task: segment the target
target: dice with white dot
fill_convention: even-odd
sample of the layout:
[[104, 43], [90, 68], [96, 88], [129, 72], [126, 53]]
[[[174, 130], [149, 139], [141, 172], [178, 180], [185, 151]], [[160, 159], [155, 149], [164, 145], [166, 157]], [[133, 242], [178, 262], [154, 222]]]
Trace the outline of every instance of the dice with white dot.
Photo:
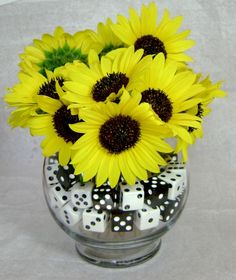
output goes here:
[[117, 207], [117, 203], [119, 199], [119, 189], [117, 188], [112, 188], [107, 184], [106, 183], [98, 187], [94, 186], [92, 193], [93, 207], [97, 210], [101, 210], [99, 209], [105, 210], [109, 210], [109, 211], [116, 208]]
[[183, 194], [176, 198], [176, 200], [168, 200], [163, 203], [164, 204], [160, 206], [160, 220], [164, 222], [166, 222], [170, 220], [176, 213], [181, 206], [183, 195]]
[[134, 218], [134, 212], [132, 211], [124, 211], [117, 209], [113, 211], [112, 210], [111, 219], [111, 223], [112, 231], [115, 232], [129, 232], [133, 230]]
[[155, 208], [162, 204], [163, 204], [164, 200], [165, 202], [168, 198], [168, 191], [170, 186], [171, 188], [171, 185], [160, 179], [155, 176], [154, 176], [146, 180], [140, 182], [143, 184], [145, 193], [145, 204], [146, 204], [151, 207]]
[[93, 205], [92, 198], [92, 190], [94, 186], [94, 185], [91, 181], [84, 183], [76, 182], [78, 183], [74, 184], [71, 190], [71, 202], [72, 202], [74, 206], [78, 207], [79, 209], [83, 209], [91, 207]]
[[71, 202], [69, 202], [63, 206], [60, 210], [58, 215], [61, 222], [67, 226], [73, 226], [79, 222], [81, 220], [82, 216], [82, 210], [73, 205]]
[[169, 155], [165, 155], [164, 158], [168, 163], [168, 164], [175, 163], [178, 161], [178, 155], [174, 154], [167, 154]]
[[52, 208], [60, 208], [67, 203], [70, 199], [70, 192], [65, 191], [59, 183], [58, 184], [51, 187], [50, 188], [48, 191], [49, 196], [50, 200], [50, 204]]
[[79, 177], [78, 175], [74, 175], [74, 168], [71, 164], [67, 164], [69, 165], [63, 166], [59, 165], [58, 167], [57, 178], [59, 182], [65, 190], [68, 190], [73, 187], [73, 185], [79, 181]]
[[99, 232], [103, 232], [106, 230], [110, 217], [109, 218], [109, 213], [106, 211], [100, 210], [96, 210], [92, 208], [90, 208], [84, 210], [82, 216], [83, 224], [83, 228], [88, 231]]
[[45, 167], [45, 176], [47, 183], [47, 184], [49, 187], [53, 185], [58, 184], [57, 174], [58, 170], [58, 163], [53, 163], [55, 164], [47, 164]]
[[163, 154], [163, 157], [168, 164], [164, 166], [160, 166], [160, 172], [164, 172], [168, 167], [170, 165], [178, 163], [178, 155], [174, 154]]
[[168, 189], [168, 199], [173, 200], [175, 200], [177, 196], [181, 194], [184, 190], [186, 186], [186, 179], [185, 175], [181, 172], [174, 171], [170, 170], [167, 170], [158, 175], [158, 178], [164, 181], [168, 184], [169, 184]]
[[144, 205], [142, 209], [135, 212], [135, 223], [138, 229], [143, 230], [154, 228], [158, 226], [160, 218], [160, 211], [159, 207], [156, 207], [154, 210], [153, 208], [148, 206], [149, 205]]
[[58, 166], [58, 156], [59, 155], [55, 154], [51, 156], [47, 159], [47, 164], [50, 165], [52, 165], [57, 164]]
[[121, 195], [120, 200], [120, 209], [124, 210], [122, 211], [126, 211], [142, 209], [144, 202], [144, 189], [142, 184], [138, 181], [133, 186], [129, 185], [125, 182], [122, 182], [119, 184], [120, 188]]

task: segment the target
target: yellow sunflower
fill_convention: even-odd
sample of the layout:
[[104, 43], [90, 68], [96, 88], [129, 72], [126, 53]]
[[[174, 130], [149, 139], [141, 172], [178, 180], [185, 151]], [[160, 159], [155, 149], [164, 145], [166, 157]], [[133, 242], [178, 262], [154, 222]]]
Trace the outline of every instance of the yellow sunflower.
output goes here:
[[78, 115], [72, 115], [68, 107], [68, 103], [62, 102], [64, 91], [60, 87], [58, 82], [56, 82], [56, 89], [59, 99], [54, 99], [50, 97], [43, 95], [38, 95], [36, 99], [39, 107], [44, 113], [33, 116], [28, 122], [31, 134], [34, 136], [45, 136], [45, 139], [41, 143], [42, 152], [45, 157], [50, 156], [58, 152], [59, 156], [59, 163], [62, 165], [66, 165], [70, 161], [71, 155], [71, 146], [80, 138], [81, 134], [75, 132], [70, 129], [69, 125], [79, 122], [79, 118]]
[[[222, 81], [216, 82], [218, 83], [213, 84], [209, 77], [207, 77], [199, 82], [205, 87], [205, 90], [198, 96], [201, 98], [201, 102], [199, 103], [195, 106], [187, 110], [187, 113], [201, 118], [202, 119], [206, 116], [211, 112], [211, 109], [208, 107], [211, 102], [217, 97], [221, 97], [221, 98], [226, 96], [226, 94], [222, 89], [221, 91]], [[180, 138], [177, 138], [176, 152], [182, 152], [183, 161], [186, 162], [188, 159], [188, 151], [189, 143]], [[197, 138], [202, 138], [203, 136], [203, 131], [202, 127], [198, 128], [188, 127], [188, 131], [192, 139], [192, 144], [194, 144], [195, 143]], [[200, 79], [201, 75], [198, 75], [197, 80], [197, 81]]]
[[162, 128], [159, 121], [155, 119], [149, 104], [140, 104], [140, 96], [136, 94], [131, 98], [125, 89], [119, 104], [112, 102], [100, 103], [89, 109], [81, 109], [80, 116], [84, 121], [70, 126], [76, 132], [85, 134], [72, 146], [73, 151], [72, 162], [75, 168], [75, 174], [82, 174], [85, 181], [86, 181], [96, 176], [96, 184], [99, 186], [108, 179], [111, 186], [113, 187], [117, 184], [121, 174], [126, 181], [131, 185], [135, 183], [136, 177], [144, 180], [147, 179], [147, 171], [155, 172], [159, 172], [159, 165], [166, 164], [165, 160], [160, 156], [159, 152], [167, 153], [173, 151], [172, 147], [161, 139], [162, 132]]
[[71, 67], [71, 71], [68, 73], [70, 81], [65, 82], [65, 88], [67, 91], [65, 98], [73, 104], [71, 107], [80, 107], [93, 105], [99, 102], [103, 102], [109, 100], [115, 100], [119, 95], [120, 90], [124, 87], [128, 90], [131, 90], [135, 88], [139, 82], [139, 79], [148, 67], [152, 59], [150, 55], [141, 60], [143, 54], [143, 50], [139, 50], [135, 52], [133, 46], [127, 49], [117, 50], [113, 51], [113, 59], [110, 57], [104, 56], [96, 63], [89, 63], [89, 66], [84, 65]]
[[63, 66], [67, 63], [70, 62], [70, 63], [76, 60], [86, 63], [87, 61], [87, 56], [93, 42], [91, 40], [86, 31], [77, 32], [73, 35], [64, 32], [63, 27], [57, 27], [52, 35], [48, 34], [44, 34], [41, 40], [37, 39], [33, 40], [33, 44], [25, 47], [24, 53], [20, 55], [21, 61], [19, 65], [23, 71], [30, 74], [34, 70], [44, 75], [46, 74], [46, 70], [54, 71], [58, 67]]
[[11, 126], [14, 127], [20, 126], [21, 127], [27, 127], [27, 122], [35, 113], [39, 108], [37, 101], [37, 95], [45, 95], [55, 99], [60, 99], [56, 91], [56, 80], [62, 86], [66, 78], [66, 74], [65, 67], [59, 67], [54, 72], [46, 71], [46, 77], [35, 71], [28, 75], [23, 72], [19, 72], [19, 78], [20, 82], [11, 89], [9, 89], [9, 93], [4, 96], [4, 101], [11, 107], [16, 107], [15, 111], [12, 111], [8, 121]]
[[124, 43], [115, 35], [111, 29], [111, 25], [113, 25], [112, 19], [108, 18], [105, 24], [101, 22], [97, 25], [97, 32], [95, 32], [91, 30], [87, 30], [87, 34], [91, 37], [92, 41], [94, 41], [94, 48], [99, 56], [100, 57], [107, 54], [108, 53], [113, 50], [124, 47]]
[[199, 83], [195, 83], [196, 75], [191, 71], [187, 71], [177, 72], [178, 67], [175, 61], [165, 60], [164, 54], [160, 52], [153, 60], [147, 72], [146, 70], [143, 81], [137, 89], [139, 90], [142, 97], [140, 102], [146, 102], [150, 104], [158, 119], [162, 121], [164, 125], [171, 130], [174, 136], [178, 136], [188, 143], [192, 143], [192, 139], [186, 127], [201, 128], [201, 118], [188, 113], [186, 111], [196, 105], [201, 101], [201, 97], [195, 97], [198, 95], [205, 89], [203, 85]]
[[117, 20], [117, 24], [111, 26], [113, 31], [120, 40], [128, 46], [133, 45], [135, 46], [135, 50], [144, 49], [144, 55], [156, 55], [161, 52], [168, 58], [181, 63], [185, 62], [192, 61], [191, 57], [183, 53], [195, 44], [193, 40], [186, 40], [186, 37], [190, 34], [189, 30], [178, 33], [177, 32], [181, 25], [183, 18], [184, 17], [180, 16], [170, 19], [168, 10], [165, 10], [164, 15], [160, 23], [157, 25], [157, 20], [158, 16], [156, 3], [152, 2], [148, 6], [142, 5], [141, 14], [139, 17], [138, 13], [132, 8], [129, 9], [129, 20], [125, 17], [121, 15], [118, 15]]

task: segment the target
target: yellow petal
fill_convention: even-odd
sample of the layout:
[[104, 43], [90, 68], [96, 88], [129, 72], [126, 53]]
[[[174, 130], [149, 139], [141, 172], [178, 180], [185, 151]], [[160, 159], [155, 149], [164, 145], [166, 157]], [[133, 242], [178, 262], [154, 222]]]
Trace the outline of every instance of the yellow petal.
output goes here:
[[56, 138], [50, 138], [50, 139], [44, 147], [43, 150], [43, 155], [47, 157], [52, 155], [56, 153], [57, 152], [59, 147], [58, 146], [58, 142]]
[[128, 166], [126, 157], [125, 157], [122, 152], [122, 154], [119, 155], [119, 166], [123, 176], [126, 182], [131, 185], [134, 185], [136, 178], [136, 177]]
[[39, 106], [43, 111], [53, 115], [61, 106], [62, 108], [62, 103], [58, 100], [51, 98], [47, 96], [40, 95], [36, 97]]
[[59, 150], [59, 163], [63, 166], [67, 165], [70, 159], [70, 148], [72, 144], [73, 143], [64, 143]]
[[118, 157], [115, 155], [111, 155], [109, 159], [108, 177], [110, 186], [113, 187], [115, 187], [117, 185], [120, 175], [120, 171]]
[[169, 123], [169, 125], [173, 131], [175, 135], [177, 135], [186, 142], [190, 144], [192, 144], [192, 139], [189, 133], [186, 129], [176, 125], [170, 125]]
[[105, 155], [107, 154], [103, 154], [103, 157], [101, 158], [97, 173], [96, 178], [96, 185], [99, 186], [103, 184], [107, 180], [108, 176], [108, 171], [107, 167], [109, 163], [108, 158], [109, 157]]
[[133, 149], [131, 148], [128, 152], [126, 157], [127, 159], [127, 163], [134, 174], [137, 177], [142, 180], [146, 180], [147, 178], [147, 171], [137, 162], [135, 157], [133, 153]]

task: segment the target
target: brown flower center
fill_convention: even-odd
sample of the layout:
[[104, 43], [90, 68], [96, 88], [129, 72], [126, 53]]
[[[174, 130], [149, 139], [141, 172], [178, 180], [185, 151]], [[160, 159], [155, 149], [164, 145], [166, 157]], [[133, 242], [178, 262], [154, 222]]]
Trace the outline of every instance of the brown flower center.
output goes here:
[[130, 148], [135, 146], [139, 139], [141, 134], [140, 128], [140, 124], [129, 116], [117, 115], [104, 123], [101, 127], [99, 133], [99, 140], [102, 146], [106, 149], [111, 153], [118, 154]]
[[157, 90], [149, 88], [149, 89], [142, 92], [142, 97], [141, 102], [145, 102], [149, 103], [152, 107], [152, 108], [162, 121], [167, 122], [168, 122], [172, 115], [173, 108], [171, 102], [164, 92], [160, 90]]
[[[56, 91], [56, 82], [54, 78], [49, 81], [44, 83], [40, 88], [38, 94], [40, 95], [44, 95], [55, 99], [59, 99], [58, 93]], [[63, 78], [59, 77], [56, 78], [60, 86], [63, 86], [64, 80]]]
[[134, 45], [135, 46], [135, 50], [142, 49], [144, 49], [144, 55], [142, 56], [151, 55], [157, 55], [157, 54], [162, 52], [164, 54], [165, 58], [167, 57], [167, 53], [165, 49], [164, 43], [159, 39], [158, 38], [151, 35], [145, 35], [137, 39]]
[[74, 143], [84, 134], [77, 133], [70, 129], [69, 124], [72, 124], [77, 123], [80, 121], [77, 115], [71, 115], [70, 110], [69, 111], [65, 105], [64, 105], [59, 109], [57, 110], [53, 117], [53, 124], [55, 129], [58, 136], [63, 138], [65, 142], [70, 142]]
[[93, 98], [96, 102], [103, 101], [105, 101], [107, 98], [111, 93], [115, 93], [117, 94], [122, 87], [122, 86], [126, 87], [129, 81], [129, 79], [125, 74], [121, 73], [108, 73], [107, 76], [104, 77], [98, 81], [97, 81], [92, 90], [92, 94]]

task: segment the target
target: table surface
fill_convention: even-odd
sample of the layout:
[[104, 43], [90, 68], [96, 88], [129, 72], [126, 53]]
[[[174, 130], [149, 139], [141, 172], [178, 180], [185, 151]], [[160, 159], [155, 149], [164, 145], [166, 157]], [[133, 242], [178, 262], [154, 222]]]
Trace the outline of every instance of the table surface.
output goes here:
[[[211, 74], [214, 81], [225, 79], [224, 88], [228, 93], [228, 98], [214, 101], [212, 114], [206, 118], [204, 125], [205, 136], [190, 151], [190, 171], [191, 189], [187, 205], [180, 219], [172, 230], [164, 236], [161, 250], [153, 259], [139, 266], [126, 269], [116, 270], [100, 268], [86, 263], [75, 253], [73, 241], [56, 225], [48, 211], [44, 199], [41, 184], [42, 158], [38, 139], [29, 137], [28, 131], [20, 129], [11, 130], [6, 123], [9, 112], [1, 100], [0, 115], [0, 273], [0, 279], [28, 279], [32, 280], [47, 279], [118, 279], [162, 279], [231, 280], [236, 279], [236, 194], [235, 190], [236, 166], [236, 132], [235, 127], [236, 115], [235, 80], [236, 58], [236, 0], [216, 0], [212, 1], [198, 0], [165, 0], [159, 0], [160, 12], [166, 7], [170, 9], [172, 15], [184, 15], [184, 28], [192, 29], [192, 36], [198, 43], [189, 53], [195, 57], [196, 62], [192, 67], [197, 71]], [[142, 2], [147, 3], [149, 1], [83, 0], [32, 0], [16, 1], [2, 0], [0, 6], [0, 93], [3, 97], [6, 88], [17, 82], [18, 54], [22, 52], [24, 46], [30, 43], [32, 39], [40, 37], [42, 33], [51, 32], [56, 25], [61, 25], [69, 32], [87, 28], [95, 29], [97, 21], [104, 21], [108, 15], [114, 20], [118, 13], [127, 14], [128, 6], [140, 7]]]

